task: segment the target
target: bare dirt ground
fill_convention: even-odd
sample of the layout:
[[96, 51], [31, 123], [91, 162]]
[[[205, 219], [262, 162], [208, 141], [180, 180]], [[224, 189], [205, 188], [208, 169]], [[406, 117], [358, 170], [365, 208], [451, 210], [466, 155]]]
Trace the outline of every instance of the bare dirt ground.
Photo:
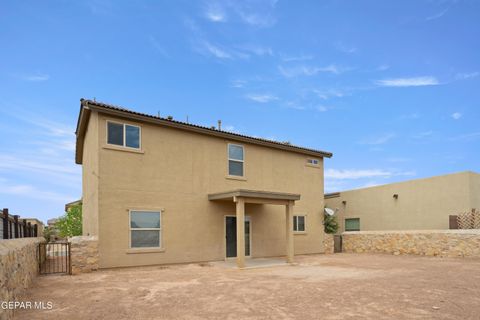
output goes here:
[[116, 269], [74, 276], [49, 276], [39, 277], [23, 301], [53, 301], [53, 310], [20, 310], [14, 319], [218, 319], [480, 319], [480, 259], [451, 259], [405, 256], [354, 254], [324, 255], [295, 256], [298, 265], [242, 270], [229, 269], [209, 264], [199, 264]]

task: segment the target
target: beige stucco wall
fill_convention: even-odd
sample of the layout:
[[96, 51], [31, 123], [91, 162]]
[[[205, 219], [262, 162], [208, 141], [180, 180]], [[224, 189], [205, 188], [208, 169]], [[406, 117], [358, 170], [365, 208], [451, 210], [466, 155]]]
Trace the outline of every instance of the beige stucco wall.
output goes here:
[[472, 208], [479, 209], [480, 209], [480, 174], [475, 173], [473, 172], [469, 172], [470, 188], [470, 200]]
[[98, 235], [98, 194], [99, 164], [99, 147], [98, 124], [98, 116], [97, 112], [91, 112], [90, 120], [85, 135], [83, 156], [82, 177], [82, 196], [83, 200], [82, 209], [82, 224], [83, 234], [89, 236]]
[[[345, 218], [360, 218], [360, 231], [383, 230], [408, 230], [449, 229], [449, 216], [478, 207], [480, 199], [480, 175], [472, 172], [462, 172], [458, 173], [379, 186], [355, 190], [341, 192], [340, 197], [330, 198], [325, 199], [326, 206], [333, 209], [338, 209], [336, 213], [340, 225], [339, 232], [344, 232]], [[393, 194], [398, 194], [398, 199], [393, 198]], [[346, 204], [341, 203], [346, 200]]]
[[[199, 261], [222, 260], [225, 256], [225, 245], [224, 216], [236, 214], [234, 202], [212, 202], [207, 199], [208, 194], [242, 188], [246, 189], [297, 193], [301, 194], [301, 200], [296, 202], [295, 213], [307, 215], [306, 233], [294, 235], [294, 247], [297, 254], [323, 252], [323, 159], [319, 167], [306, 166], [308, 156], [245, 143], [245, 180], [227, 179], [227, 145], [230, 141], [220, 138], [192, 133], [176, 129], [129, 121], [125, 122], [141, 126], [141, 152], [131, 152], [106, 145], [106, 120], [112, 118], [100, 114], [98, 124], [99, 141], [98, 166], [98, 214], [100, 267], [111, 267]], [[246, 215], [251, 217], [252, 233], [252, 256], [257, 257], [285, 255], [285, 206], [246, 204]], [[129, 249], [129, 209], [162, 210], [162, 234], [163, 252], [133, 253]], [[95, 196], [84, 196], [84, 216], [95, 215]], [[84, 171], [94, 167], [95, 157], [84, 155]], [[84, 193], [95, 187], [93, 178], [89, 186], [84, 186]]]

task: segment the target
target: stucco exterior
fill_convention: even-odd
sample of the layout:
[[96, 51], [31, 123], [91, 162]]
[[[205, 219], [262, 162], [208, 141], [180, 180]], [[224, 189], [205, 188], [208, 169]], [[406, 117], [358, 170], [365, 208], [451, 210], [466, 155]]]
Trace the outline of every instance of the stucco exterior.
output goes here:
[[[325, 195], [325, 203], [327, 207], [334, 209], [340, 226], [338, 233], [345, 231], [345, 219], [352, 218], [360, 218], [360, 231], [396, 230], [416, 230], [449, 229], [449, 216], [480, 207], [480, 174], [468, 171], [423, 179], [419, 179], [385, 185], [346, 191]], [[398, 194], [398, 198], [393, 197]]]
[[[225, 259], [225, 216], [236, 214], [235, 202], [225, 201], [209, 201], [207, 195], [237, 189], [261, 190], [299, 194], [301, 198], [294, 204], [294, 214], [306, 215], [306, 231], [294, 234], [294, 254], [320, 253], [324, 252], [323, 241], [324, 176], [322, 157], [317, 157], [319, 163], [316, 167], [307, 163], [311, 155], [277, 149], [256, 144], [235, 141], [235, 136], [231, 139], [196, 133], [133, 119], [91, 110], [84, 135], [81, 161], [83, 168], [83, 235], [98, 236], [99, 244], [99, 268], [221, 260]], [[245, 214], [251, 218], [251, 257], [281, 256], [286, 254], [285, 241], [286, 234], [285, 207], [267, 204], [256, 204], [246, 203]], [[161, 249], [130, 249], [129, 210], [162, 210]], [[138, 151], [106, 144], [106, 120], [112, 120], [141, 126], [141, 147]], [[228, 176], [227, 147], [229, 143], [241, 144], [244, 148], [244, 178]]]

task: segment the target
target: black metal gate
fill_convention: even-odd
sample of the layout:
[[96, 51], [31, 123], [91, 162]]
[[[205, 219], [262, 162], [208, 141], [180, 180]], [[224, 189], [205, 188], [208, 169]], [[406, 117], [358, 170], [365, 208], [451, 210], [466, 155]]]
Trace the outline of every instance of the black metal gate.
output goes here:
[[39, 268], [39, 272], [41, 275], [52, 274], [71, 274], [71, 264], [70, 247], [70, 243], [66, 242], [52, 242], [48, 243], [40, 243], [38, 247]]

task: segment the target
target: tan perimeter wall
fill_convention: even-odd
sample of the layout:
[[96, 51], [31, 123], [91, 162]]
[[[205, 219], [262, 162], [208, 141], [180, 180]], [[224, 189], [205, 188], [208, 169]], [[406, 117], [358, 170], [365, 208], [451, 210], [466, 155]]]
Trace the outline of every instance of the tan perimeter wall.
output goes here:
[[[0, 302], [10, 302], [19, 301], [21, 297], [37, 275], [38, 273], [38, 262], [37, 257], [38, 243], [45, 241], [42, 237], [35, 238], [24, 238], [5, 240], [0, 240]], [[8, 309], [4, 310], [0, 308], [0, 320], [13, 319], [14, 314], [13, 310]]]
[[[84, 215], [98, 216], [98, 227], [100, 268], [126, 266], [220, 260], [225, 259], [225, 229], [224, 220], [226, 215], [235, 215], [234, 202], [208, 202], [208, 194], [239, 189], [285, 192], [301, 194], [301, 200], [297, 201], [294, 210], [295, 214], [306, 215], [306, 232], [294, 235], [294, 249], [296, 254], [323, 253], [323, 158], [317, 168], [306, 165], [307, 156], [251, 144], [242, 143], [245, 149], [245, 179], [232, 179], [227, 177], [227, 146], [230, 141], [221, 138], [197, 134], [150, 124], [128, 121], [124, 122], [141, 126], [141, 151], [128, 151], [106, 145], [106, 119], [119, 120], [100, 114], [98, 118], [98, 150], [86, 140], [84, 155], [84, 182], [91, 184], [84, 187]], [[251, 242], [253, 257], [279, 256], [286, 254], [285, 237], [285, 206], [246, 204], [246, 215], [250, 216], [252, 229]], [[144, 210], [162, 210], [162, 249], [150, 252], [129, 249], [129, 213], [131, 209]], [[98, 181], [98, 214], [96, 207], [95, 181]], [[84, 225], [89, 232], [95, 232], [95, 227], [88, 227], [89, 222]], [[96, 218], [89, 217], [85, 219], [95, 225]], [[98, 153], [98, 173], [94, 168]]]
[[324, 253], [327, 254], [333, 254], [334, 252], [334, 235], [325, 233], [323, 242], [324, 244]]
[[[360, 218], [360, 231], [389, 230], [449, 229], [449, 216], [480, 207], [480, 175], [473, 172], [462, 172], [460, 173], [452, 174], [424, 179], [420, 179], [361, 189], [341, 192], [339, 197], [325, 199], [326, 206], [335, 210], [340, 227], [339, 232], [345, 231], [345, 218]], [[398, 199], [394, 199], [393, 194], [398, 194]]]
[[343, 240], [343, 251], [353, 253], [386, 253], [398, 255], [403, 254], [407, 254], [448, 257], [480, 257], [480, 229], [470, 229], [466, 230], [430, 230], [408, 231], [377, 231], [347, 232], [342, 234]]

